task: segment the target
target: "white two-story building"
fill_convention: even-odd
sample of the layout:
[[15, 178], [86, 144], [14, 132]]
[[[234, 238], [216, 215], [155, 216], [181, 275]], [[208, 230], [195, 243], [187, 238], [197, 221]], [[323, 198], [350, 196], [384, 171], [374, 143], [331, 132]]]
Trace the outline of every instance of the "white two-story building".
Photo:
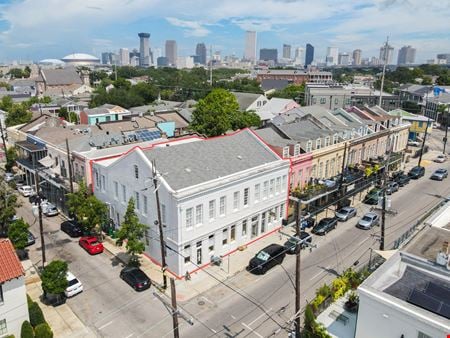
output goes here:
[[16, 254], [12, 244], [9, 239], [0, 239], [0, 338], [9, 335], [20, 336], [22, 322], [29, 320], [25, 283], [24, 278], [25, 272]]
[[191, 272], [210, 263], [212, 256], [224, 256], [278, 229], [287, 212], [288, 186], [287, 180], [289, 169], [289, 162], [281, 159], [251, 131], [246, 129], [227, 136], [205, 139], [195, 137], [177, 142], [168, 142], [156, 145], [144, 150], [138, 148], [117, 159], [99, 161], [93, 164], [94, 186], [95, 195], [109, 205], [112, 218], [116, 224], [120, 224], [130, 198], [134, 198], [140, 221], [148, 226], [146, 251], [157, 262], [161, 262], [158, 226], [155, 223], [157, 216], [155, 189], [152, 182], [152, 161], [155, 161], [159, 183], [158, 187], [164, 236], [167, 247], [166, 261], [169, 269], [178, 276], [183, 276], [187, 271]]

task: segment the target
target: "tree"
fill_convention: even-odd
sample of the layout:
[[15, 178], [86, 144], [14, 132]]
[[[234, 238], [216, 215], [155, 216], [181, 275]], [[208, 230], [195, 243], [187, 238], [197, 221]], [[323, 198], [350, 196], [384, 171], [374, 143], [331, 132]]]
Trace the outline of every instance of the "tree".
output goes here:
[[105, 224], [108, 219], [108, 209], [106, 205], [89, 192], [85, 183], [81, 182], [79, 185], [79, 191], [69, 194], [68, 195], [68, 201], [69, 211], [76, 216], [77, 220], [82, 226], [84, 231], [88, 233], [94, 232], [98, 232], [102, 224]]
[[17, 165], [16, 164], [17, 156], [18, 158], [17, 149], [14, 147], [9, 147], [6, 152], [7, 162], [5, 166], [6, 171], [11, 171], [13, 166]]
[[269, 96], [272, 97], [283, 98], [292, 99], [298, 102], [302, 101], [304, 97], [305, 88], [305, 84], [298, 85], [292, 84], [293, 85], [289, 85], [283, 89], [279, 90], [277, 90]]
[[23, 338], [34, 338], [34, 333], [33, 328], [30, 323], [29, 321], [24, 321], [22, 324], [21, 329], [21, 333], [20, 337]]
[[46, 266], [44, 268], [41, 275], [42, 283], [42, 288], [46, 294], [59, 294], [64, 293], [68, 285], [67, 277], [68, 265], [65, 261], [58, 260], [54, 260]]
[[6, 234], [8, 230], [9, 225], [12, 221], [13, 218], [16, 213], [15, 209], [21, 205], [18, 201], [17, 196], [14, 192], [9, 186], [6, 182], [5, 183], [2, 176], [0, 179], [0, 233]]
[[122, 222], [120, 230], [118, 232], [118, 238], [116, 244], [121, 246], [126, 239], [126, 245], [127, 253], [132, 256], [130, 262], [132, 264], [138, 262], [137, 254], [141, 254], [145, 249], [145, 244], [143, 240], [145, 235], [146, 225], [139, 222], [139, 219], [135, 211], [135, 203], [133, 198], [130, 198], [124, 218], [124, 221]]
[[37, 302], [32, 301], [28, 303], [28, 308], [30, 320], [30, 324], [34, 327], [35, 327], [40, 324], [45, 323], [45, 319], [42, 311]]
[[11, 126], [27, 123], [32, 119], [32, 115], [31, 111], [29, 111], [26, 105], [27, 104], [13, 104], [13, 105], [8, 112], [5, 122], [8, 127]]
[[28, 242], [28, 232], [29, 224], [27, 224], [22, 218], [20, 219], [15, 221], [10, 224], [8, 228], [8, 237], [11, 241], [15, 248], [15, 249], [19, 250], [23, 250], [26, 246]]
[[402, 108], [407, 111], [412, 113], [417, 114], [421, 112], [421, 108], [416, 102], [412, 101], [406, 101], [402, 102]]
[[214, 89], [203, 99], [199, 101], [193, 113], [193, 120], [191, 125], [194, 130], [202, 134], [209, 136], [217, 136], [223, 134], [232, 128], [232, 122], [233, 116], [239, 112], [239, 105], [235, 96], [226, 90], [224, 89]]
[[254, 126], [255, 127], [260, 127], [261, 123], [261, 121], [260, 116], [256, 114], [257, 113], [244, 111], [245, 112], [238, 112], [233, 114], [231, 119], [232, 129], [235, 130], [241, 129]]
[[53, 338], [53, 333], [50, 327], [47, 323], [42, 323], [35, 327], [35, 337], [38, 338]]
[[58, 113], [58, 116], [61, 118], [65, 119], [67, 122], [69, 118], [69, 113], [66, 107], [61, 107]]

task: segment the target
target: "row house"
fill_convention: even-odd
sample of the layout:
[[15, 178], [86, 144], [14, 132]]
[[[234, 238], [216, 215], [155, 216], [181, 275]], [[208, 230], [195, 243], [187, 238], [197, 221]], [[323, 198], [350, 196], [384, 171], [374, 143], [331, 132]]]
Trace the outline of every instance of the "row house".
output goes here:
[[[244, 129], [233, 134], [214, 138], [204, 139], [197, 137], [158, 144], [146, 149], [137, 148], [120, 158], [97, 161], [93, 163], [94, 181], [94, 192], [97, 197], [109, 205], [111, 216], [119, 225], [122, 220], [130, 198], [134, 198], [136, 211], [140, 221], [148, 226], [146, 252], [157, 263], [161, 263], [157, 210], [155, 194], [157, 188], [159, 195], [161, 216], [167, 253], [166, 261], [170, 270], [177, 276], [182, 276], [187, 272], [192, 272], [208, 264], [216, 257], [222, 257], [279, 229], [287, 212], [289, 161], [283, 160], [250, 130]], [[154, 187], [150, 176], [155, 164], [159, 183], [158, 187]]]

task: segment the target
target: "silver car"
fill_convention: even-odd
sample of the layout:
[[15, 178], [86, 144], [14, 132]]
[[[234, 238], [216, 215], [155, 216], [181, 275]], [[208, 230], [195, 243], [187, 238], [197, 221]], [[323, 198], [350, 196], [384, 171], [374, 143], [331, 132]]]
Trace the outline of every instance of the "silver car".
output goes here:
[[362, 228], [360, 229], [368, 230], [372, 228], [374, 226], [379, 224], [379, 216], [375, 213], [370, 212], [366, 214], [358, 221], [357, 227]]
[[435, 171], [430, 178], [430, 179], [442, 181], [443, 179], [448, 177], [448, 171], [446, 169], [440, 168]]
[[353, 207], [344, 207], [336, 211], [335, 215], [338, 220], [344, 222], [353, 217], [356, 216], [356, 209]]

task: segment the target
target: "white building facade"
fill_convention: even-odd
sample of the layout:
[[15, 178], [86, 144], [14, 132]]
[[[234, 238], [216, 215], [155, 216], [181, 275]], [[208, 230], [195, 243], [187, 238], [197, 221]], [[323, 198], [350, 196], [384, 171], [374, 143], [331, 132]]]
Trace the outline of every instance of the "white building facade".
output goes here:
[[209, 264], [212, 256], [221, 257], [278, 229], [287, 212], [286, 205], [288, 194], [287, 180], [290, 163], [281, 159], [249, 130], [243, 130], [232, 135], [204, 140], [196, 138], [186, 141], [182, 144], [166, 143], [145, 151], [138, 149], [117, 160], [97, 162], [94, 166], [95, 195], [109, 205], [113, 219], [121, 221], [125, 212], [129, 198], [133, 197], [136, 202], [136, 210], [141, 222], [148, 225], [148, 230], [146, 251], [157, 263], [161, 261], [160, 253], [159, 230], [155, 222], [157, 218], [155, 192], [150, 177], [152, 170], [151, 160], [155, 160], [161, 184], [158, 188], [165, 242], [167, 247], [166, 262], [170, 271], [179, 276], [183, 276], [187, 271], [192, 272]]

